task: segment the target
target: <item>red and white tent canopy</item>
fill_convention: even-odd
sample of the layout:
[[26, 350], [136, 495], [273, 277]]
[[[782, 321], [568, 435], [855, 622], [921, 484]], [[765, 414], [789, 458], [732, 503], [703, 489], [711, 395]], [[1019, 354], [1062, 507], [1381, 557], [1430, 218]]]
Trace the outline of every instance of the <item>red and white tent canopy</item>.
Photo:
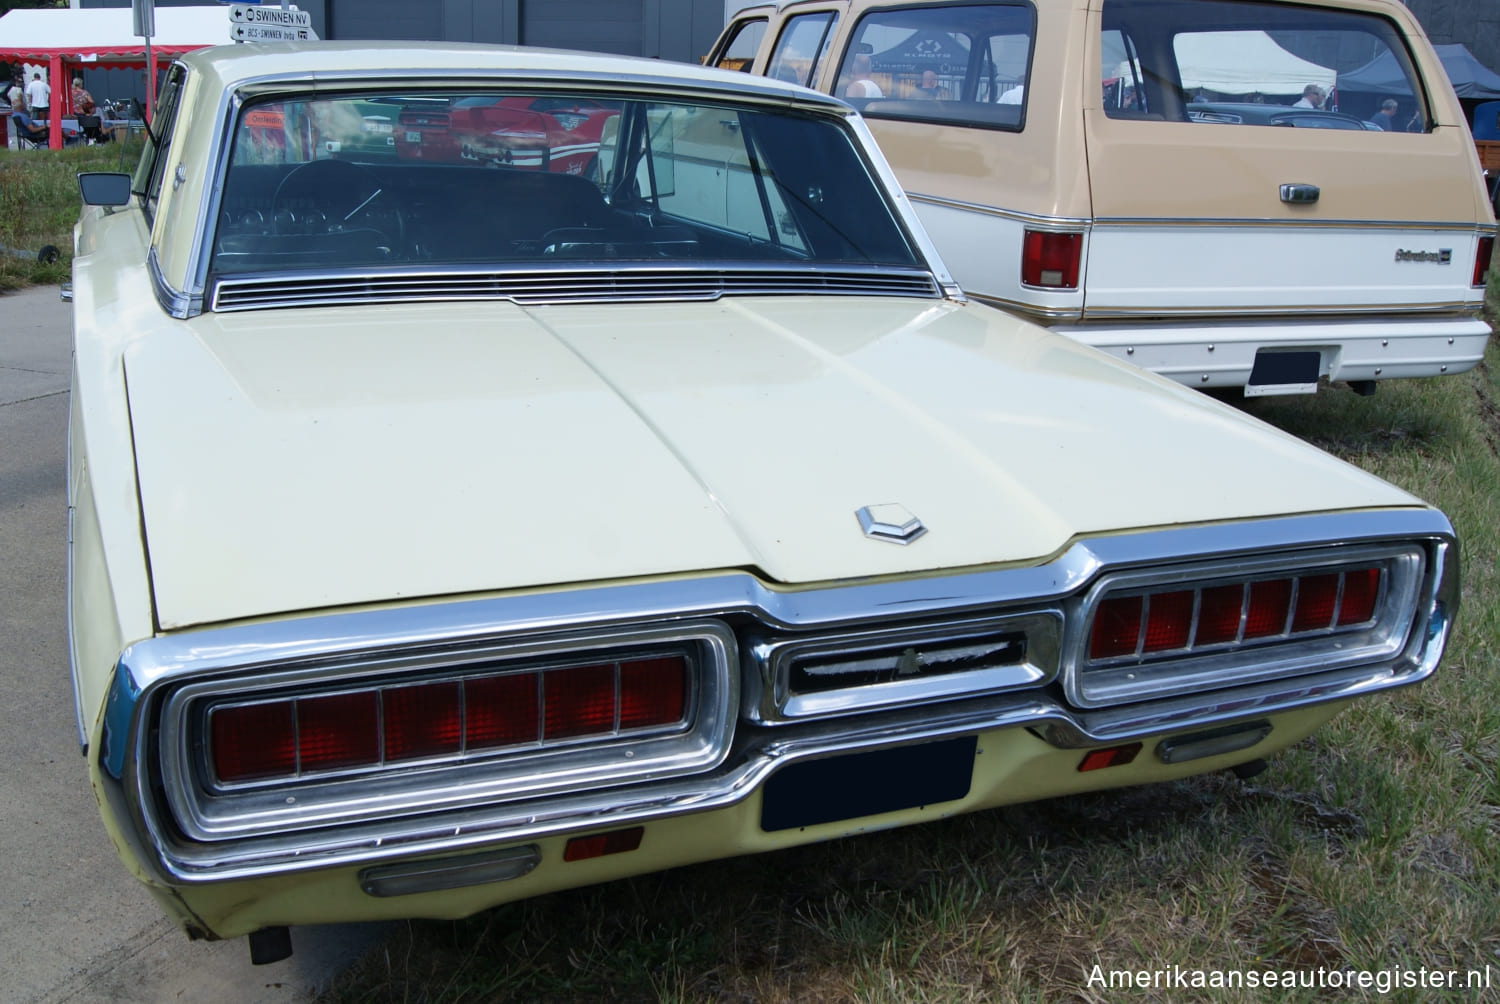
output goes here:
[[[0, 16], [0, 62], [46, 64], [58, 112], [67, 98], [66, 69], [75, 66], [106, 68], [143, 66], [154, 85], [157, 63], [198, 48], [231, 42], [231, 22], [225, 5], [191, 7], [158, 7], [154, 13], [154, 34], [148, 51], [145, 39], [134, 35], [131, 8], [47, 9], [17, 9]], [[51, 145], [55, 148], [61, 145], [61, 114], [53, 114], [50, 119]]]

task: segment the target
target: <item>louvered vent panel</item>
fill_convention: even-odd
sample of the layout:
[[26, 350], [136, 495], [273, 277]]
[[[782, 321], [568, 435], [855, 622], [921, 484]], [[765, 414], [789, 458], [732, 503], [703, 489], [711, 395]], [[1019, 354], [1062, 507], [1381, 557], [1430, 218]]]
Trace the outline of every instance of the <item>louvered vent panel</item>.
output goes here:
[[664, 269], [378, 273], [366, 275], [332, 274], [313, 276], [253, 276], [224, 279], [217, 282], [212, 299], [214, 311], [228, 311], [261, 308], [455, 300], [507, 300], [522, 304], [541, 304], [640, 300], [647, 301], [712, 300], [725, 295], [771, 295], [817, 293], [887, 296], [937, 296], [939, 291], [931, 274], [918, 270], [863, 268], [842, 270], [676, 270]]

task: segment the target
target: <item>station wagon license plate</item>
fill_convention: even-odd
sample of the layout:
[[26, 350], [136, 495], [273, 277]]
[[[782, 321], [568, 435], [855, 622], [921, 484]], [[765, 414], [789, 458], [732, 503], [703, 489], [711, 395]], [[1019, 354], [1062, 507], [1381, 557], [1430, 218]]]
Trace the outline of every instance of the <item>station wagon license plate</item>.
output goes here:
[[794, 763], [770, 776], [763, 791], [761, 829], [770, 832], [845, 820], [956, 800], [965, 797], [970, 789], [978, 737], [965, 737]]
[[1316, 392], [1321, 366], [1321, 353], [1316, 350], [1292, 351], [1263, 350], [1257, 352], [1250, 377], [1245, 389], [1245, 396], [1260, 396], [1282, 394], [1308, 394]]

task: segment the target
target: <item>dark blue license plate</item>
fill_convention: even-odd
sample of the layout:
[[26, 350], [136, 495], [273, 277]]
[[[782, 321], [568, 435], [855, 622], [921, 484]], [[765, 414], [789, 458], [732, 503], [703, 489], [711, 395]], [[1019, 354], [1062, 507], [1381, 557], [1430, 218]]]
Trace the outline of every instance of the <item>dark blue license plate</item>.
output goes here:
[[764, 831], [775, 831], [816, 825], [957, 800], [969, 794], [978, 737], [965, 737], [794, 763], [772, 775], [764, 786], [761, 825]]

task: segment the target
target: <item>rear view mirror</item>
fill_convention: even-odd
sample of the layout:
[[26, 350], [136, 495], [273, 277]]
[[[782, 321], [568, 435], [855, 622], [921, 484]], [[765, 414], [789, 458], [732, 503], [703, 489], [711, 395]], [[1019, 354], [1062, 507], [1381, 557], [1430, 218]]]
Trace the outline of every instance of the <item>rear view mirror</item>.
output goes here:
[[120, 206], [129, 203], [131, 194], [131, 175], [123, 173], [99, 172], [82, 172], [77, 175], [80, 194], [83, 202], [88, 205], [97, 206]]

